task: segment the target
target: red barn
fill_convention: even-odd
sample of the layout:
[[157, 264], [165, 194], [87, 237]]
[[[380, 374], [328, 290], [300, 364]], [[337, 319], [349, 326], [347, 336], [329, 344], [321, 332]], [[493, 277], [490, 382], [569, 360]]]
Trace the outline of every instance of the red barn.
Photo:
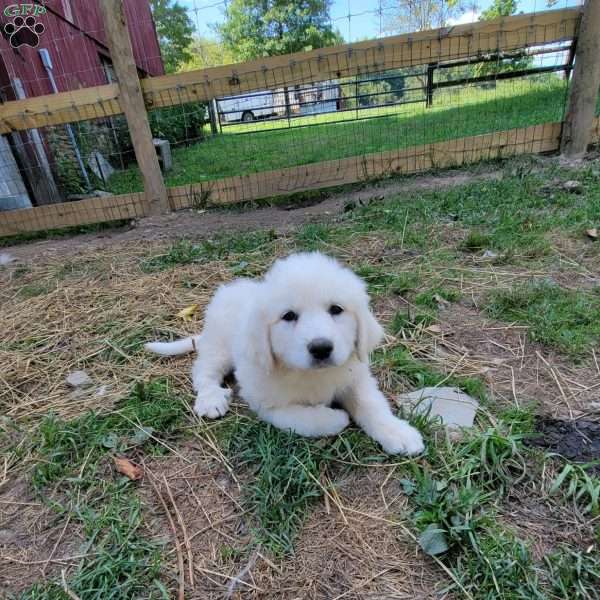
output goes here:
[[[113, 79], [112, 65], [105, 38], [99, 0], [39, 0], [36, 5], [29, 1], [0, 0], [0, 98], [1, 102], [106, 84]], [[135, 58], [141, 77], [165, 74], [149, 0], [124, 0], [124, 4]], [[47, 148], [47, 140], [34, 131], [19, 136], [13, 135], [9, 140], [0, 136], [0, 206], [3, 198], [10, 196], [10, 190], [2, 190], [2, 180], [9, 180], [7, 173], [15, 171], [15, 166], [20, 162], [18, 154], [19, 137], [30, 155], [32, 147], [36, 148], [36, 161], [43, 179], [48, 179], [42, 171], [50, 171], [43, 163], [49, 158], [41, 156]], [[16, 46], [10, 35], [28, 16], [34, 17], [37, 28], [33, 25], [33, 33], [40, 31], [38, 46], [22, 45]], [[10, 164], [7, 147], [10, 140], [15, 165]], [[30, 174], [25, 174], [25, 187], [34, 188], [35, 184], [28, 180]], [[50, 189], [44, 192], [49, 200], [57, 195]], [[19, 163], [20, 171], [23, 176], [23, 165]], [[30, 198], [35, 190], [28, 189]], [[4, 208], [11, 208], [5, 203]]]

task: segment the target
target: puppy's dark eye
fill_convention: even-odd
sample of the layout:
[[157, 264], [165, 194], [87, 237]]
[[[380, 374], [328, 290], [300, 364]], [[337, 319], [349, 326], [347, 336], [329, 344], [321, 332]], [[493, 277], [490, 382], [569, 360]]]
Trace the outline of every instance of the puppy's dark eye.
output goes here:
[[298, 320], [298, 315], [296, 312], [292, 311], [288, 311], [282, 316], [282, 320], [289, 322], [292, 322]]
[[330, 315], [335, 316], [340, 314], [345, 310], [340, 306], [335, 304], [330, 306], [329, 311]]

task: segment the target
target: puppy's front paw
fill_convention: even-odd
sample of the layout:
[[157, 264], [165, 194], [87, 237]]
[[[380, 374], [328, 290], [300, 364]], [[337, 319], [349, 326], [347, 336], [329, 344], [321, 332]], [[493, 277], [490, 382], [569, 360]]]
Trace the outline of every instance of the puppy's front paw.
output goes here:
[[203, 390], [198, 392], [194, 408], [194, 412], [200, 417], [206, 417], [211, 419], [215, 419], [225, 415], [228, 409], [230, 398], [232, 393], [230, 389], [217, 387]]
[[336, 435], [345, 429], [349, 425], [350, 421], [348, 413], [346, 411], [338, 409], [327, 409], [327, 418], [323, 419], [323, 432], [319, 435], [330, 436]]
[[386, 453], [391, 454], [417, 455], [423, 452], [425, 447], [422, 436], [418, 430], [410, 425], [405, 421], [393, 417], [383, 425], [375, 438], [380, 444]]

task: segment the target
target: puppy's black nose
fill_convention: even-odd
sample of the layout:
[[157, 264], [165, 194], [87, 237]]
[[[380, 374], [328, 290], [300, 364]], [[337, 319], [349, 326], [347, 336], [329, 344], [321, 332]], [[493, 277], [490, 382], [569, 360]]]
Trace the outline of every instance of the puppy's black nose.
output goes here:
[[333, 344], [330, 340], [323, 338], [319, 338], [312, 341], [308, 344], [308, 349], [310, 353], [315, 359], [322, 360], [329, 358], [333, 350]]

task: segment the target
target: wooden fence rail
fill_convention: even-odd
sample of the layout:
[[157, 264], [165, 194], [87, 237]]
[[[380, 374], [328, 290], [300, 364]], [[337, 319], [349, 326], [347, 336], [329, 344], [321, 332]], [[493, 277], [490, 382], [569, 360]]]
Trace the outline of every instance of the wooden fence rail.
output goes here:
[[[392, 175], [411, 174], [434, 169], [456, 167], [477, 162], [526, 154], [552, 152], [559, 149], [562, 123], [557, 122], [410, 147], [397, 151], [390, 151], [247, 175], [231, 177], [189, 185], [167, 188], [169, 203], [173, 210], [217, 206], [343, 185]], [[30, 232], [116, 220], [144, 217], [144, 194], [136, 193], [11, 211], [0, 213], [0, 237]], [[600, 119], [595, 118], [591, 141], [600, 143]]]
[[[265, 58], [244, 63], [144, 79], [141, 83], [147, 109], [171, 106], [197, 101], [205, 102], [215, 97], [239, 94], [250, 91], [322, 81], [369, 72], [429, 64], [433, 62], [476, 57], [489, 53], [507, 52], [521, 48], [570, 40], [576, 36], [581, 13], [580, 9], [574, 8], [528, 14], [428, 31], [418, 32], [306, 52]], [[15, 131], [106, 117], [123, 113], [118, 84], [112, 84], [0, 104], [0, 135]]]

